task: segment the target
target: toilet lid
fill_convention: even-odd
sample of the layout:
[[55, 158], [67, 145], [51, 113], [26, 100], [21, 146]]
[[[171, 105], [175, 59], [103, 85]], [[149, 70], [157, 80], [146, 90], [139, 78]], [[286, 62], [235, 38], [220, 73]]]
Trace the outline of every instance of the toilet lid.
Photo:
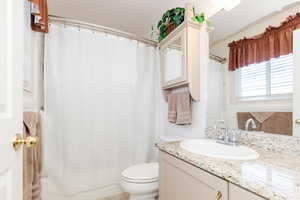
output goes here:
[[135, 165], [130, 167], [126, 169], [122, 172], [122, 177], [127, 180], [135, 182], [145, 181], [149, 181], [150, 182], [158, 180], [159, 174], [159, 167], [158, 163], [145, 163], [143, 164]]

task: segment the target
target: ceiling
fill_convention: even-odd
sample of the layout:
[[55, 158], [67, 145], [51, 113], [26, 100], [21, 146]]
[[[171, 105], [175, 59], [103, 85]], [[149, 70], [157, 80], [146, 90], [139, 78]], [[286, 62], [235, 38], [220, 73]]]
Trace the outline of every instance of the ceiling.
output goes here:
[[82, 21], [100, 25], [116, 29], [135, 34], [140, 36], [149, 37], [151, 32], [151, 26], [157, 27], [155, 26], [165, 11], [168, 9], [176, 7], [184, 7], [187, 2], [192, 2], [198, 11], [197, 6], [201, 4], [201, 10], [205, 10], [209, 11], [208, 15], [211, 15], [220, 9], [215, 6], [208, 0], [48, 0], [49, 14], [57, 16], [65, 17]]
[[156, 26], [156, 24], [165, 10], [178, 6], [183, 7], [187, 1], [194, 3], [196, 10], [200, 10], [205, 12], [207, 16], [212, 16], [211, 19], [216, 30], [211, 35], [211, 41], [213, 42], [224, 38], [232, 34], [263, 17], [281, 9], [289, 4], [299, 1], [297, 0], [242, 0], [241, 4], [230, 11], [221, 11], [217, 13], [220, 9], [210, 2], [210, 0], [48, 0], [49, 8], [49, 14], [78, 20], [105, 26], [116, 29], [135, 34], [140, 36], [149, 37], [152, 25]]

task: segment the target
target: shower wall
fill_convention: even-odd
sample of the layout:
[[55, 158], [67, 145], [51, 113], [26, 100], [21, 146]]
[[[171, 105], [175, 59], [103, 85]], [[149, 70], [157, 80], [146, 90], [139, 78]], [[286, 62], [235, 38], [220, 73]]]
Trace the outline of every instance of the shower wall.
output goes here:
[[44, 140], [44, 153], [45, 157], [43, 187], [44, 200], [69, 199], [75, 200], [80, 199], [94, 199], [120, 192], [119, 184], [121, 171], [127, 167], [134, 164], [156, 160], [154, 142], [162, 132], [160, 106], [161, 99], [159, 80], [159, 66], [157, 48], [132, 40], [86, 29], [58, 24], [51, 24], [49, 34], [46, 35], [45, 44], [45, 67], [44, 71], [45, 83]]

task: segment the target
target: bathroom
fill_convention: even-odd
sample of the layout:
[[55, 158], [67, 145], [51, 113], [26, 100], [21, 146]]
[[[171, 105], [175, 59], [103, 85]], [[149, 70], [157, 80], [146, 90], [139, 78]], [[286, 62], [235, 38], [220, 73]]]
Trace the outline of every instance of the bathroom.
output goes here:
[[0, 156], [3, 160], [0, 164], [0, 200], [216, 200], [300, 200], [300, 84], [296, 77], [300, 77], [300, 14], [300, 0], [275, 0], [271, 1], [251, 0], [171, 0], [167, 1], [123, 0], [98, 1], [94, 0], [2, 0], [0, 10], [0, 127]]

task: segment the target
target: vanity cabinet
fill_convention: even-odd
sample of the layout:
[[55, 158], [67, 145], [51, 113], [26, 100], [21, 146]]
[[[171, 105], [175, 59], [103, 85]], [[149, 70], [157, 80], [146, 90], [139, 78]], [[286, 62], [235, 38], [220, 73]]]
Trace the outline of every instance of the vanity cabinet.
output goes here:
[[264, 200], [264, 198], [258, 196], [239, 187], [235, 185], [230, 183], [229, 186], [229, 199], [232, 200]]
[[232, 184], [227, 181], [209, 173], [164, 152], [160, 151], [159, 168], [160, 177], [159, 190], [159, 200], [264, 200], [264, 198], [258, 196], [233, 184]]
[[228, 183], [224, 180], [219, 178], [176, 158], [169, 155], [163, 152], [160, 152], [160, 178], [159, 199], [162, 200], [220, 200], [228, 200]]

